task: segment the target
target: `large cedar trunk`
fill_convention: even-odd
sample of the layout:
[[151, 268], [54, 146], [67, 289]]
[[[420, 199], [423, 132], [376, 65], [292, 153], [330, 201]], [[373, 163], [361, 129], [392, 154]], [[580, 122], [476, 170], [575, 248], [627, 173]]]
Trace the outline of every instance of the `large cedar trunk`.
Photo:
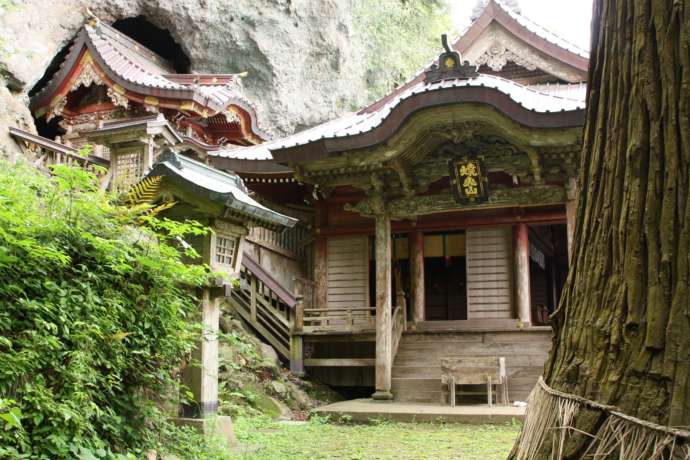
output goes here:
[[[580, 190], [571, 271], [555, 321], [556, 333], [552, 352], [545, 368], [544, 378], [551, 387], [620, 408], [625, 413], [663, 425], [690, 426], [690, 194], [690, 2], [686, 0], [595, 0], [588, 105], [579, 179]], [[593, 411], [582, 413], [576, 420], [577, 428], [595, 434], [604, 417]], [[575, 434], [566, 445], [568, 458], [579, 458], [591, 438]]]

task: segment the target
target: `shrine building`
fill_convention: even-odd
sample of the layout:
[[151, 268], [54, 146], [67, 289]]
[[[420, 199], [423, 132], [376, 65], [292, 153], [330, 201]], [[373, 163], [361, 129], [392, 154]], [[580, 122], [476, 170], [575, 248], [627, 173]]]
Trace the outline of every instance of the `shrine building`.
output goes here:
[[[284, 138], [249, 147], [232, 147], [209, 152], [210, 161], [218, 167], [235, 170], [265, 201], [308, 215], [311, 237], [303, 240], [304, 254], [283, 251], [287, 258], [303, 258], [295, 280], [282, 280], [298, 294], [281, 300], [289, 312], [276, 321], [271, 311], [253, 303], [256, 281], [251, 271], [243, 271], [244, 289], [232, 294], [230, 304], [291, 360], [293, 370], [303, 371], [339, 388], [370, 388], [374, 398], [437, 402], [440, 396], [440, 359], [455, 356], [505, 356], [511, 400], [524, 400], [541, 372], [552, 340], [548, 316], [557, 306], [567, 273], [577, 191], [576, 178], [584, 118], [588, 54], [497, 1], [491, 0], [472, 23], [453, 43], [443, 42], [444, 51], [405, 84], [364, 109]], [[272, 244], [257, 242], [264, 260], [279, 258]]]
[[[528, 19], [500, 0], [490, 0], [477, 13], [471, 25], [450, 43], [444, 37], [437, 56], [404, 84], [368, 107], [276, 141], [258, 123], [253, 105], [242, 95], [241, 74], [178, 74], [171, 63], [117, 29], [94, 18], [80, 30], [58, 66], [30, 101], [34, 116], [57, 133], [51, 139], [11, 128], [11, 133], [41, 167], [64, 160], [103, 168], [101, 188], [124, 191], [147, 176], [162, 176], [160, 199], [173, 195], [182, 204], [169, 210], [171, 216], [194, 216], [214, 227], [220, 236], [203, 241], [204, 254], [240, 279], [239, 287], [217, 286], [206, 291], [204, 318], [217, 326], [218, 308], [235, 311], [295, 372], [308, 374], [348, 393], [405, 401], [438, 402], [441, 395], [441, 358], [504, 356], [510, 400], [525, 400], [542, 370], [552, 341], [548, 317], [558, 304], [567, 273], [578, 192], [576, 182], [585, 112], [588, 53]], [[211, 361], [196, 378], [199, 407], [183, 408], [187, 418], [213, 413], [217, 397]], [[94, 147], [87, 157], [76, 154], [85, 143]]]

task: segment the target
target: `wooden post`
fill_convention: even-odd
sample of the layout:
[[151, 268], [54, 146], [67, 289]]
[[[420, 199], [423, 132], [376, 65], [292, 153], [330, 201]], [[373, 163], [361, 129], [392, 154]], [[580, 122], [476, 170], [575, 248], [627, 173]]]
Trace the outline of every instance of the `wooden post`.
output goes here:
[[455, 407], [456, 405], [456, 388], [455, 377], [456, 376], [452, 375], [449, 378], [449, 384], [448, 382], [450, 395], [449, 398], [450, 406]]
[[303, 298], [299, 293], [296, 297], [296, 302], [293, 313], [292, 324], [290, 335], [290, 370], [295, 374], [299, 376], [304, 376], [304, 370], [303, 343], [303, 338], [302, 334], [303, 328], [304, 302]]
[[201, 321], [203, 332], [192, 354], [192, 362], [185, 368], [182, 379], [193, 395], [194, 399], [193, 403], [181, 406], [181, 416], [187, 418], [202, 419], [215, 415], [218, 407], [218, 343], [217, 336], [219, 328], [219, 320], [220, 310], [219, 303], [220, 297], [211, 293], [212, 288], [204, 288], [202, 295]]
[[410, 298], [412, 302], [412, 321], [415, 323], [424, 321], [425, 317], [425, 290], [424, 285], [425, 281], [424, 274], [424, 234], [420, 231], [414, 231], [409, 234], [409, 254], [410, 268], [411, 294]]
[[516, 283], [516, 293], [518, 317], [522, 324], [527, 325], [531, 325], [531, 307], [530, 284], [529, 236], [527, 223], [518, 223], [515, 228], [515, 261]]
[[250, 278], [250, 312], [252, 321], [256, 322], [257, 318], [257, 290], [258, 288], [257, 284], [257, 280], [255, 276], [251, 275]]
[[389, 216], [381, 214], [376, 217], [375, 229], [376, 263], [376, 357], [375, 386], [376, 392], [372, 395], [372, 399], [387, 400], [392, 400], [391, 386], [392, 326], [392, 298], [391, 285], [392, 281], [391, 260], [391, 225]]
[[314, 299], [315, 305], [311, 306], [313, 308], [327, 308], [327, 243], [326, 238], [320, 236], [315, 239], [314, 254], [315, 259], [314, 264]]
[[567, 234], [568, 255], [570, 260], [572, 260], [572, 247], [575, 229], [575, 225], [578, 201], [578, 191], [577, 180], [574, 178], [570, 178], [566, 186], [567, 198], [566, 204]]

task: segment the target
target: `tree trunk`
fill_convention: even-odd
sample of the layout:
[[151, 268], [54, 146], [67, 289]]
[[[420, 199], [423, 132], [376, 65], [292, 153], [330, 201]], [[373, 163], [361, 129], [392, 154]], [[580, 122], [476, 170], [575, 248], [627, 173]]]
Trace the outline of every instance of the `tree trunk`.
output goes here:
[[[571, 269], [558, 312], [554, 316], [556, 335], [544, 375], [550, 387], [620, 408], [622, 412], [654, 423], [679, 427], [690, 425], [690, 282], [689, 275], [690, 253], [690, 3], [686, 0], [595, 0], [587, 114], [579, 178], [580, 191]], [[604, 416], [589, 410], [576, 418], [576, 428], [595, 434]], [[566, 444], [566, 458], [580, 458], [591, 438], [575, 434]]]

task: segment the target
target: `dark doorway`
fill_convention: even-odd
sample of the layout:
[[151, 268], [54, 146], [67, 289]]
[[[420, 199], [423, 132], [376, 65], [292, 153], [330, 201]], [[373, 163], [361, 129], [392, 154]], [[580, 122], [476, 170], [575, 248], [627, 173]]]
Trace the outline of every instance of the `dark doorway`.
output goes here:
[[424, 234], [424, 275], [425, 297], [425, 320], [430, 321], [467, 320], [466, 253], [466, 236], [464, 231]]
[[545, 225], [543, 226], [530, 226], [530, 288], [532, 308], [532, 319], [535, 324], [548, 324], [547, 318], [556, 308], [560, 300], [562, 290], [567, 276], [568, 268], [567, 242], [566, 225]]
[[447, 320], [467, 320], [466, 267], [465, 257], [435, 257], [425, 258], [425, 286], [426, 320], [430, 321]]

